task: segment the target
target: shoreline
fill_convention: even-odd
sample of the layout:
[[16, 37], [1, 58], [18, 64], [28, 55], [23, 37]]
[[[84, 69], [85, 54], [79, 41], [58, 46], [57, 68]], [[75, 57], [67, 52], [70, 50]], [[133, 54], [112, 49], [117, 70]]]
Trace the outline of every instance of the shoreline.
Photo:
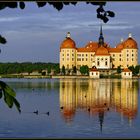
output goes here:
[[62, 76], [58, 75], [60, 76], [54, 75], [47, 76], [35, 75], [24, 75], [26, 76], [22, 75], [23, 76], [19, 75], [0, 75], [0, 78], [10, 78], [25, 79], [139, 79], [140, 77], [138, 76], [134, 76], [131, 78], [122, 78], [118, 75], [113, 77], [109, 77], [108, 75], [104, 77], [98, 78], [92, 78], [88, 76], [80, 75], [74, 75], [76, 76], [72, 75], [74, 76], [70, 75], [62, 75], [64, 76], [60, 75]]

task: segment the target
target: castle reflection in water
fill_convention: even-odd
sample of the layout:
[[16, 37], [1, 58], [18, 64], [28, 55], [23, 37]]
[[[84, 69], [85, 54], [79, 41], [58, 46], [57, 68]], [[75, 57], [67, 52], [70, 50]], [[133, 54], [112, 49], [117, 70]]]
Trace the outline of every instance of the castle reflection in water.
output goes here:
[[130, 80], [120, 79], [116, 80], [108, 79], [99, 79], [95, 80], [91, 79], [86, 79], [82, 80], [78, 79], [60, 79], [60, 109], [63, 117], [67, 122], [73, 120], [75, 115], [76, 115], [77, 110], [81, 110], [94, 116], [94, 115], [98, 115], [100, 122], [101, 128], [102, 130], [102, 125], [105, 113], [109, 113], [110, 111], [114, 111], [119, 113], [123, 118], [128, 118], [128, 122], [131, 123], [132, 120], [136, 117], [138, 110], [138, 89], [139, 85], [138, 80]]

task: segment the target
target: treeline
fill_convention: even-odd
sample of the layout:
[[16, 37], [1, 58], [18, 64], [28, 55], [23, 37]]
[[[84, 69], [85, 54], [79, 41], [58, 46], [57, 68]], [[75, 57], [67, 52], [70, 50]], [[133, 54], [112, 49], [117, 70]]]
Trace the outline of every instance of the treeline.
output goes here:
[[49, 74], [50, 72], [51, 74], [51, 70], [54, 70], [55, 73], [59, 73], [60, 71], [59, 67], [59, 63], [47, 63], [37, 62], [35, 63], [29, 62], [17, 63], [19, 62], [11, 63], [7, 62], [9, 63], [0, 63], [0, 74], [8, 74], [21, 73], [25, 72], [32, 73], [33, 71], [37, 71], [41, 73], [43, 69], [44, 70], [47, 70]]

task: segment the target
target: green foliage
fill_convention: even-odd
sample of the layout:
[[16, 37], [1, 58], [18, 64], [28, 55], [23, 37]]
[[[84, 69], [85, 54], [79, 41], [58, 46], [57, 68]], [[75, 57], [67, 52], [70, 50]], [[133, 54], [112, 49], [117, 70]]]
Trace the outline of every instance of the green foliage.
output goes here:
[[[109, 10], [105, 10], [104, 7], [106, 4], [106, 2], [86, 2], [86, 4], [91, 4], [99, 7], [97, 8], [96, 13], [97, 11], [97, 18], [101, 19], [104, 23], [107, 23], [108, 22], [110, 17], [114, 17], [115, 15], [115, 13], [114, 12]], [[76, 6], [78, 2], [47, 2], [43, 1], [41, 2], [37, 1], [36, 3], [39, 8], [42, 7], [44, 7], [46, 4], [51, 5], [56, 9], [59, 11], [63, 9], [65, 5], [71, 5], [71, 4], [75, 6], [75, 4]], [[5, 7], [12, 8], [16, 8], [20, 7], [18, 8], [23, 9], [25, 8], [25, 2], [21, 1], [22, 2], [17, 2], [13, 1], [15, 2], [1, 2], [0, 6], [0, 10], [7, 8]]]
[[6, 44], [7, 42], [5, 38], [0, 35], [0, 43], [2, 44]]
[[63, 64], [62, 68], [62, 72], [65, 76], [66, 71], [65, 70], [65, 66]]
[[121, 66], [118, 66], [117, 68], [117, 72], [118, 74], [121, 73], [122, 69], [121, 71]]
[[59, 74], [60, 72], [60, 70], [59, 65], [55, 65], [54, 68], [55, 72], [54, 70], [55, 74]]
[[136, 75], [139, 74], [140, 66], [138, 65], [136, 66], [135, 67], [135, 73]]
[[127, 68], [131, 70], [133, 75], [135, 75], [139, 74], [139, 72], [140, 66], [138, 65], [134, 67], [133, 65], [131, 66], [130, 66]]
[[87, 65], [84, 65], [80, 67], [80, 70], [81, 74], [89, 74], [89, 69]]
[[77, 71], [76, 66], [74, 66], [73, 69], [73, 73], [76, 73]]
[[21, 73], [26, 72], [30, 73], [34, 71], [42, 72], [40, 71], [48, 69], [52, 68], [58, 72], [59, 72], [58, 67], [59, 69], [59, 64], [57, 63], [44, 63], [38, 62], [34, 63], [28, 62], [19, 63], [15, 62], [16, 63], [0, 63], [0, 74], [6, 74], [4, 75], [8, 74]]
[[1, 88], [0, 93], [0, 97], [1, 99], [4, 94], [4, 100], [6, 104], [7, 104], [9, 108], [12, 108], [13, 106], [14, 103], [16, 107], [19, 112], [21, 112], [20, 108], [20, 104], [19, 103], [16, 99], [15, 97], [16, 95], [15, 91], [6, 84], [5, 82], [1, 81], [0, 82], [0, 90]]
[[51, 67], [50, 64], [47, 68], [47, 71], [49, 75], [51, 72]]

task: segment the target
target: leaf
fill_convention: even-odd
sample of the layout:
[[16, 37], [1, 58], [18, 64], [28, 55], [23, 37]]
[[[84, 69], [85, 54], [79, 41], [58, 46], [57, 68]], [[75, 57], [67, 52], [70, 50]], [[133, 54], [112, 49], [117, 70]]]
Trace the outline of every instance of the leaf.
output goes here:
[[109, 19], [107, 17], [103, 17], [104, 24], [105, 23], [107, 23]]
[[107, 16], [114, 17], [115, 17], [115, 13], [111, 11], [105, 11], [107, 12]]
[[20, 107], [20, 105], [18, 101], [14, 98], [13, 97], [13, 101], [18, 111], [21, 112]]
[[5, 83], [2, 81], [0, 81], [0, 86], [4, 93], [11, 95], [13, 97], [17, 96], [16, 95], [15, 91], [11, 88]]
[[10, 108], [12, 108], [13, 104], [13, 97], [5, 93], [4, 94], [4, 99], [6, 103], [9, 107]]
[[69, 2], [63, 2], [64, 5], [69, 5], [71, 3]]
[[0, 100], [2, 97], [2, 89], [0, 89]]
[[25, 7], [25, 3], [23, 2], [19, 2], [19, 7], [22, 9], [26, 8]]
[[1, 2], [0, 5], [0, 10], [4, 9], [5, 7], [6, 9], [6, 6], [4, 2]]
[[54, 8], [56, 8], [59, 12], [63, 7], [63, 3], [61, 2], [56, 2], [58, 3], [53, 3]]
[[78, 3], [76, 2], [71, 2], [71, 4], [76, 5]]
[[2, 93], [4, 93], [4, 100], [6, 104], [7, 104], [9, 108], [12, 108], [13, 106], [14, 103], [16, 107], [19, 112], [21, 112], [20, 108], [20, 104], [19, 103], [16, 99], [15, 97], [16, 95], [15, 91], [6, 84], [5, 82], [1, 81], [0, 82], [0, 89], [1, 87], [0, 95], [0, 99], [2, 97]]
[[0, 35], [0, 43], [2, 44], [6, 44], [7, 42], [5, 38]]
[[45, 6], [46, 4], [46, 2], [36, 2], [39, 8]]
[[6, 2], [6, 5], [10, 8], [17, 8], [17, 2]]

